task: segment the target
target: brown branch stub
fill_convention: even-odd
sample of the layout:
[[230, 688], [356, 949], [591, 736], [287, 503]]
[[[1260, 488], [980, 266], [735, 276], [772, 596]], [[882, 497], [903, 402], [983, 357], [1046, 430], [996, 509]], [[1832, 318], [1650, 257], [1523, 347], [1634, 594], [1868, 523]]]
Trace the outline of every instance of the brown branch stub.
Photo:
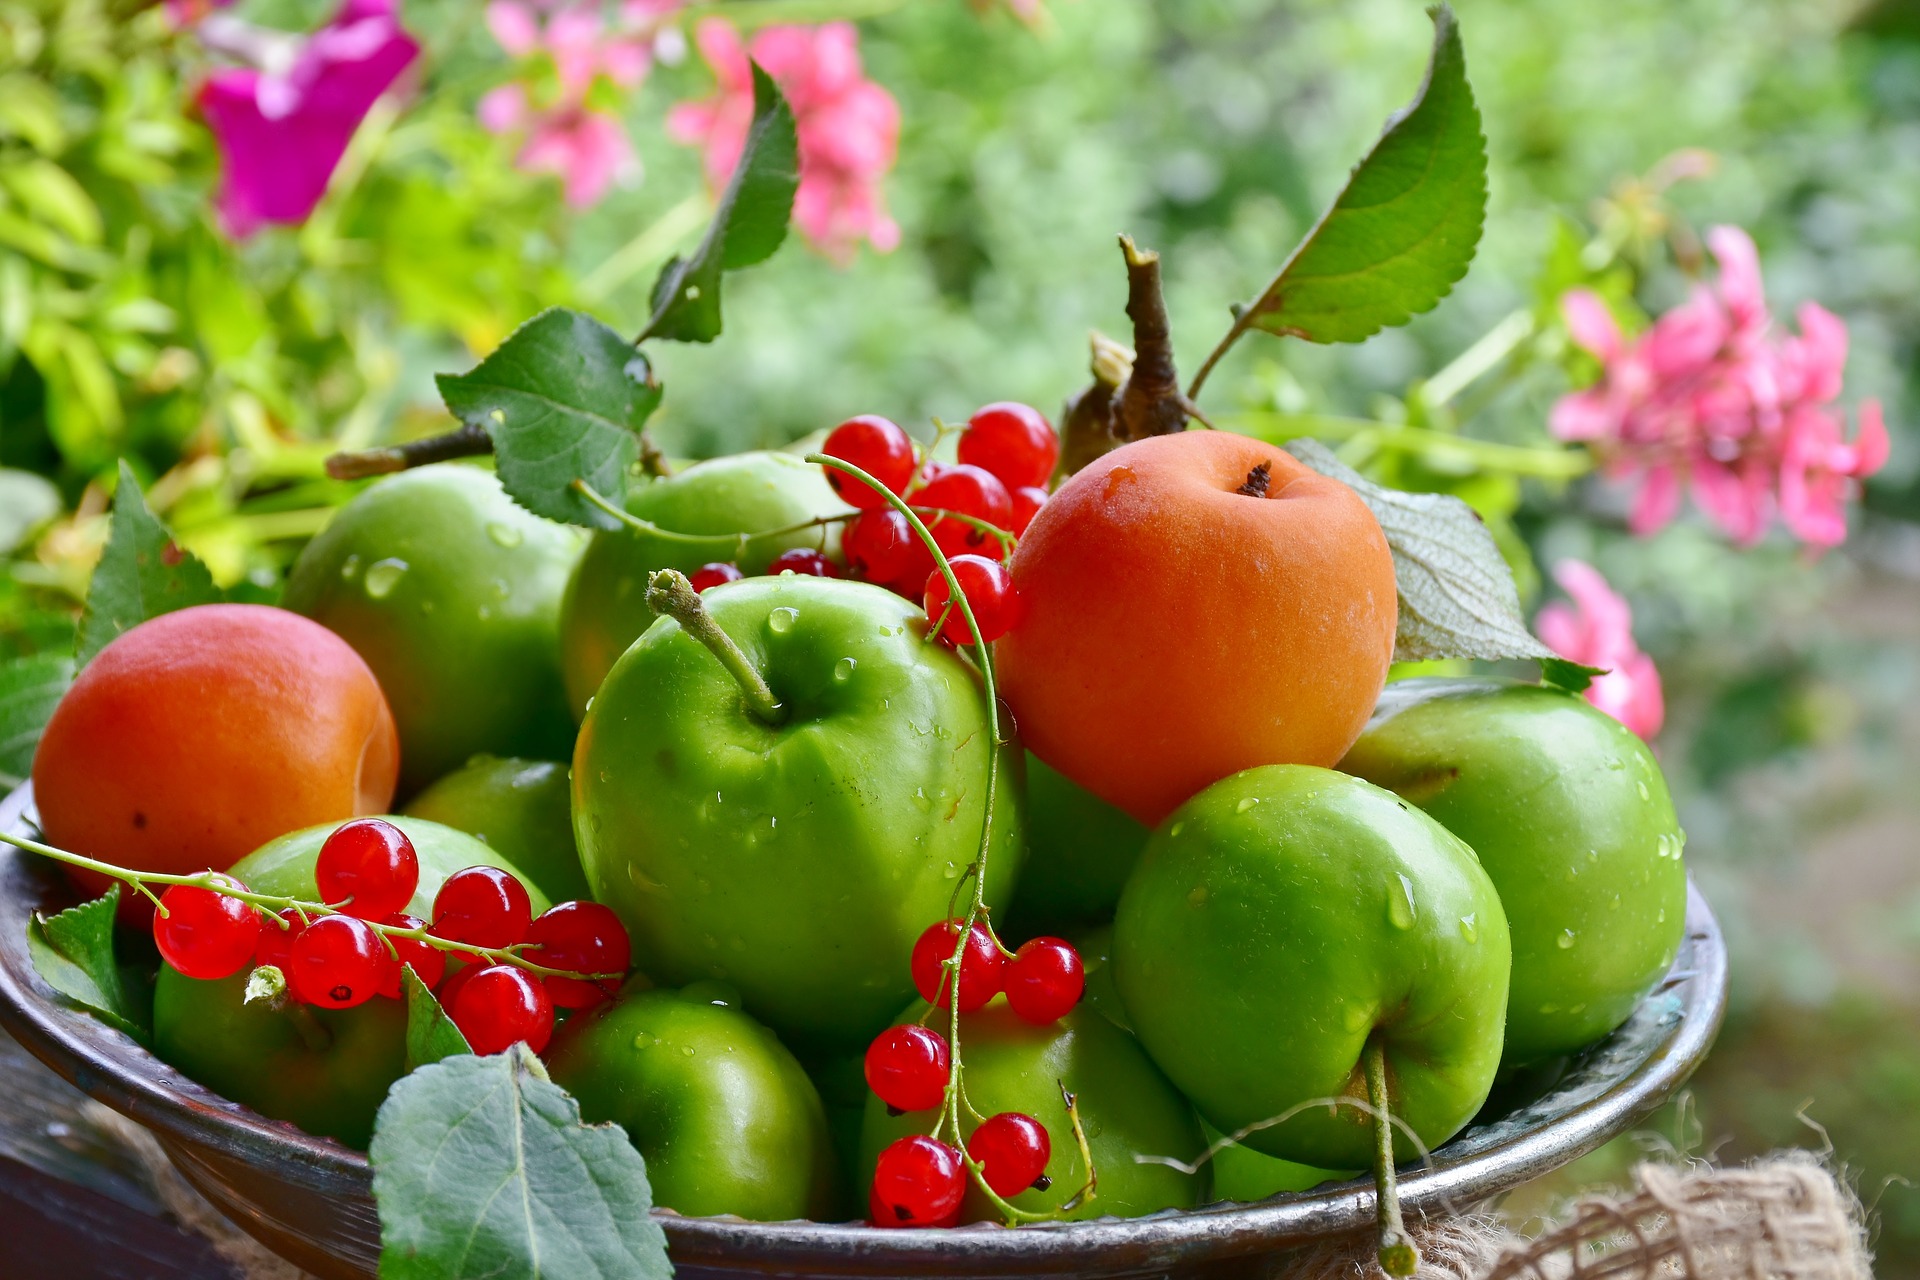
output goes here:
[[1118, 392], [1113, 409], [1112, 434], [1121, 441], [1133, 441], [1184, 430], [1190, 414], [1179, 385], [1161, 283], [1159, 254], [1138, 248], [1128, 235], [1118, 237], [1128, 275], [1128, 298], [1126, 312], [1133, 324], [1135, 356], [1130, 374]]
[[484, 429], [473, 425], [464, 425], [454, 431], [398, 445], [357, 452], [336, 453], [326, 458], [325, 467], [328, 475], [335, 480], [352, 480], [393, 473], [419, 466], [464, 457], [485, 455], [493, 451], [493, 441]]

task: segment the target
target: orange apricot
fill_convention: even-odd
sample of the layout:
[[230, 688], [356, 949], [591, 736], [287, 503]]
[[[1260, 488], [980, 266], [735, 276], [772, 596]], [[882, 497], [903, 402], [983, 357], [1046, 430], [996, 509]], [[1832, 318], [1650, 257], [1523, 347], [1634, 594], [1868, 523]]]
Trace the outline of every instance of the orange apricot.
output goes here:
[[1074, 476], [1043, 506], [1012, 556], [1011, 571], [1024, 614], [996, 648], [1000, 683], [1026, 745], [1059, 772], [1151, 826], [1213, 781], [1250, 767], [1288, 762], [1332, 767], [1359, 735], [1383, 686], [1394, 645], [1397, 604], [1392, 558], [1378, 522], [1350, 487], [1309, 469], [1275, 445], [1222, 431], [1195, 431], [1140, 440], [1101, 457]]
[[[346, 642], [311, 620], [280, 608], [221, 603], [178, 610], [143, 622], [112, 641], [84, 668], [51, 717], [32, 765], [35, 802], [48, 840], [58, 846], [137, 870], [183, 874], [220, 869], [287, 831], [388, 811], [397, 778], [399, 751], [393, 716], [372, 671]], [[103, 892], [109, 882], [96, 874], [75, 872], [82, 885]], [[144, 900], [128, 892], [122, 915], [138, 920]]]

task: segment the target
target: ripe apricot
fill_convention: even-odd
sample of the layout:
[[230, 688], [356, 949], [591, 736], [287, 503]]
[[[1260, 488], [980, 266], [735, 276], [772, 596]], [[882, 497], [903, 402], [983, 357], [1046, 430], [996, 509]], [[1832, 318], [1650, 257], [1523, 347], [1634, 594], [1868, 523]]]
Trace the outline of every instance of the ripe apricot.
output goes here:
[[1025, 614], [996, 647], [1002, 688], [1024, 739], [1037, 756], [1100, 797], [1152, 826], [1205, 786], [1243, 769], [1282, 762], [1332, 767], [1359, 735], [1383, 686], [1393, 649], [1397, 612], [1393, 561], [1378, 522], [1350, 487], [1312, 471], [1275, 445], [1220, 431], [1197, 431], [1140, 440], [1109, 453], [1074, 476], [1043, 506], [1012, 556], [1011, 571]]
[[[147, 620], [114, 640], [89, 663], [56, 708], [37, 750], [33, 768], [34, 796], [47, 839], [58, 846], [138, 870], [177, 873], [226, 867], [284, 832], [388, 810], [398, 772], [398, 740], [388, 704], [371, 670], [346, 642], [315, 622], [277, 607], [220, 604], [192, 607]], [[76, 871], [81, 883], [103, 892], [106, 879]], [[145, 902], [129, 893], [123, 906]]]

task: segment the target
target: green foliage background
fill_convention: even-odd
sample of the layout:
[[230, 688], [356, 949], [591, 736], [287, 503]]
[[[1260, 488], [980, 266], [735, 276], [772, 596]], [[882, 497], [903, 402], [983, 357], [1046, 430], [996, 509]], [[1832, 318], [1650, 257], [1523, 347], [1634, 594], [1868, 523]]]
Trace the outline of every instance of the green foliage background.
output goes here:
[[[1831, 0], [1457, 0], [1493, 160], [1489, 224], [1474, 270], [1440, 310], [1357, 348], [1317, 348], [1250, 335], [1208, 385], [1209, 410], [1343, 417], [1346, 458], [1392, 484], [1456, 491], [1479, 507], [1534, 594], [1533, 566], [1575, 554], [1595, 561], [1634, 601], [1642, 642], [1667, 674], [1671, 721], [1659, 745], [1684, 806], [1694, 869], [1735, 932], [1736, 1013], [1690, 1108], [1663, 1119], [1670, 1135], [1730, 1157], [1820, 1137], [1793, 1118], [1804, 1099], [1881, 1213], [1884, 1274], [1920, 1272], [1920, 1194], [1889, 1177], [1920, 1177], [1920, 817], [1910, 782], [1920, 753], [1920, 246], [1920, 4]], [[320, 478], [325, 452], [445, 429], [430, 376], [465, 369], [541, 306], [576, 305], [636, 333], [658, 265], [696, 240], [707, 213], [696, 154], [663, 138], [664, 107], [709, 89], [698, 59], [658, 69], [627, 108], [647, 179], [577, 216], [472, 121], [473, 101], [508, 73], [471, 2], [409, 0], [405, 20], [429, 45], [418, 95], [370, 119], [310, 223], [232, 245], [209, 217], [214, 153], [187, 100], [206, 56], [153, 12], [103, 0], [0, 0], [0, 555], [0, 656], [67, 651], [87, 571], [104, 540], [105, 480], [127, 455], [160, 513], [222, 581], [270, 593], [277, 572], [351, 490]], [[1005, 397], [1054, 407], [1084, 381], [1088, 329], [1125, 335], [1119, 230], [1164, 253], [1179, 362], [1191, 373], [1227, 323], [1226, 303], [1253, 296], [1416, 82], [1431, 32], [1417, 0], [1054, 0], [1051, 36], [957, 0], [864, 3], [862, 56], [902, 105], [901, 160], [887, 187], [904, 245], [838, 266], [794, 243], [728, 284], [727, 334], [716, 345], [660, 350], [662, 444], [685, 456], [784, 442], [862, 411], [920, 424]], [[1695, 518], [1642, 542], [1624, 535], [1619, 494], [1546, 467], [1496, 468], [1427, 434], [1403, 448], [1365, 420], [1546, 450], [1545, 411], [1580, 370], [1550, 327], [1522, 358], [1438, 410], [1409, 391], [1518, 307], [1550, 320], [1552, 296], [1592, 274], [1577, 252], [1597, 232], [1622, 250], [1596, 283], [1627, 304], [1658, 312], [1684, 293], [1672, 245], [1721, 220], [1756, 234], [1777, 315], [1816, 298], [1852, 326], [1847, 399], [1883, 398], [1896, 445], [1849, 546], [1814, 563], [1782, 539], [1741, 553]], [[1631, 180], [1688, 146], [1713, 152], [1717, 168], [1656, 202]], [[332, 6], [268, 0], [239, 11], [298, 28]], [[1621, 1174], [1622, 1144], [1553, 1185]], [[706, 4], [751, 23], [758, 0]]]

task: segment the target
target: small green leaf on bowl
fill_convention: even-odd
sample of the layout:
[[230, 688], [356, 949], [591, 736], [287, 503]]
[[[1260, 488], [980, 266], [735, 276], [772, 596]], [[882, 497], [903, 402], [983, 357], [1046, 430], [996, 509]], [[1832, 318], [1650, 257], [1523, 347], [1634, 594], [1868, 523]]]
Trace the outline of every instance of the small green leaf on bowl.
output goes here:
[[116, 884], [101, 897], [51, 916], [36, 912], [27, 923], [28, 950], [37, 972], [49, 985], [117, 1028], [145, 1044], [152, 1038], [147, 1018], [129, 993], [114, 955], [114, 919], [122, 888]]

